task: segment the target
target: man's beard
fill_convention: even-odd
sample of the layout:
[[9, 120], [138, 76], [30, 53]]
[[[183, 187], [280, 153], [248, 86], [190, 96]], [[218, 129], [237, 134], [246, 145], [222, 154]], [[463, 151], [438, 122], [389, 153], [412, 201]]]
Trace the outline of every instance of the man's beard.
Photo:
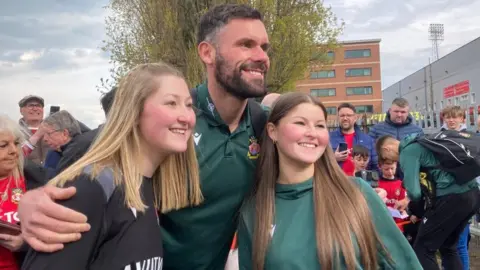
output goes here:
[[[245, 64], [243, 64], [237, 69], [232, 65], [231, 67], [221, 55], [217, 54], [216, 59], [215, 78], [220, 85], [230, 94], [240, 99], [246, 99], [250, 98], [263, 97], [267, 93], [266, 82], [266, 67], [264, 63], [253, 63], [246, 66], [257, 69], [264, 71], [264, 76], [263, 83], [248, 82], [241, 77], [241, 72], [242, 68], [245, 68]], [[231, 72], [234, 74], [229, 74]]]
[[348, 125], [341, 123], [340, 126], [343, 132], [344, 131], [350, 131], [353, 127], [354, 126], [348, 123]]

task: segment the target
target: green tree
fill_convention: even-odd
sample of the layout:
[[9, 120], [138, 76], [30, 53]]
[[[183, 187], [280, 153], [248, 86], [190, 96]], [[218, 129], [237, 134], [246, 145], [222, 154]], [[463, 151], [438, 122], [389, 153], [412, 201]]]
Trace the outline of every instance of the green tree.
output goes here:
[[267, 80], [269, 90], [275, 92], [281, 92], [293, 90], [297, 80], [304, 78], [308, 68], [313, 66], [318, 67], [329, 63], [326, 52], [335, 48], [336, 44], [336, 39], [343, 29], [343, 23], [339, 24], [331, 9], [323, 6], [323, 1], [319, 0], [239, 0], [233, 1], [203, 0], [111, 0], [107, 7], [111, 14], [106, 20], [106, 30], [108, 38], [104, 43], [103, 50], [110, 52], [112, 65], [111, 74], [112, 78], [108, 80], [102, 80], [99, 91], [104, 88], [108, 89], [127, 71], [139, 63], [155, 62], [161, 60], [174, 65], [185, 74], [190, 85], [196, 85], [204, 79], [204, 68], [197, 55], [196, 40], [196, 29], [201, 15], [214, 5], [224, 3], [242, 3], [249, 4], [257, 8], [263, 13], [272, 48], [270, 52], [271, 66]]

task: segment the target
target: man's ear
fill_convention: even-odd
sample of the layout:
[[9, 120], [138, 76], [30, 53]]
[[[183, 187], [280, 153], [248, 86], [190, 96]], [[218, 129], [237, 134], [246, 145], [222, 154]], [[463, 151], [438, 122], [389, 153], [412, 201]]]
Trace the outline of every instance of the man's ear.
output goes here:
[[216, 52], [216, 48], [211, 43], [204, 41], [199, 44], [197, 48], [198, 54], [200, 58], [205, 65], [210, 65], [214, 63], [215, 61]]
[[65, 137], [70, 137], [69, 131], [67, 129], [63, 129], [63, 131], [62, 132]]

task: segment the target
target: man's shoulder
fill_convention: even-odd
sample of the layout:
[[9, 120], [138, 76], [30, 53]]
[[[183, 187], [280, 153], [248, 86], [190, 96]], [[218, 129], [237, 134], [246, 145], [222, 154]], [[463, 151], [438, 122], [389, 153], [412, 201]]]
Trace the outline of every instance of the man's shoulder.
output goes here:
[[89, 147], [98, 134], [99, 130], [99, 128], [95, 129], [94, 129], [81, 134], [75, 137], [72, 144], [76, 146], [74, 147], [81, 147], [85, 146]]
[[373, 138], [371, 137], [366, 133], [361, 130], [356, 130], [356, 133], [358, 137], [359, 138], [364, 142], [373, 142]]

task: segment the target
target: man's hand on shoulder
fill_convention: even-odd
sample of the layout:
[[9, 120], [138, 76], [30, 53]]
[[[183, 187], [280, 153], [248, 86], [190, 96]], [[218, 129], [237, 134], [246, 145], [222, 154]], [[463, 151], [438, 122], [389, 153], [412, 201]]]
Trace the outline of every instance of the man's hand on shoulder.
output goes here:
[[60, 188], [49, 185], [47, 186], [26, 192], [19, 203], [18, 212], [21, 223], [22, 234], [24, 239], [34, 250], [42, 252], [54, 252], [63, 248], [63, 244], [79, 240], [81, 237], [81, 233], [89, 230], [90, 226], [87, 222], [86, 216], [68, 208], [55, 203], [54, 200], [65, 200], [70, 198], [75, 195], [76, 191], [75, 187], [65, 188]]

